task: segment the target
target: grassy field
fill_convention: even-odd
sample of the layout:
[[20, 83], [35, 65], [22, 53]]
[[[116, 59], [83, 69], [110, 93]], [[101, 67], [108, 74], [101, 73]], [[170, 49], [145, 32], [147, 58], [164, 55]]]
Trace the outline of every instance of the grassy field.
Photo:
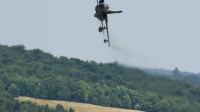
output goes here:
[[70, 109], [69, 108], [71, 107], [75, 109], [75, 112], [143, 112], [141, 111], [133, 110], [123, 109], [115, 108], [105, 107], [94, 105], [82, 103], [70, 102], [66, 101], [50, 100], [46, 100], [33, 98], [20, 96], [20, 97], [14, 99], [16, 99], [20, 101], [29, 101], [37, 103], [39, 105], [44, 105], [48, 104], [50, 107], [54, 107], [58, 104], [60, 104], [64, 106], [64, 108]]

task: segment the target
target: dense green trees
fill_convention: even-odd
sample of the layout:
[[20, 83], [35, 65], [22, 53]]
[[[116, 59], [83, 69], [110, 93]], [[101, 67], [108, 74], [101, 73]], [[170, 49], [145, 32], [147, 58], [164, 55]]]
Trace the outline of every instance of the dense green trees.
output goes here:
[[14, 96], [14, 97], [18, 97], [20, 94], [20, 89], [17, 85], [13, 84], [11, 84], [8, 89], [8, 92]]
[[[74, 58], [68, 58], [63, 56], [59, 57], [54, 57], [50, 54], [38, 49], [26, 50], [23, 45], [13, 46], [11, 47], [0, 45], [0, 90], [4, 90], [8, 91], [15, 96], [22, 95], [45, 99], [54, 99], [72, 101], [89, 103], [98, 105], [132, 109], [139, 109], [150, 112], [182, 112], [186, 110], [191, 110], [191, 112], [197, 112], [200, 108], [200, 99], [199, 94], [200, 86], [194, 86], [188, 83], [170, 78], [165, 76], [155, 76], [149, 75], [137, 69], [126, 67], [117, 63], [97, 63], [93, 61], [84, 61]], [[62, 108], [59, 104], [55, 109], [62, 110]], [[43, 111], [44, 107], [36, 107]], [[70, 112], [74, 111], [72, 108]], [[25, 106], [22, 108], [26, 108], [26, 104]]]
[[0, 91], [1, 91], [5, 90], [5, 86], [3, 80], [0, 80]]

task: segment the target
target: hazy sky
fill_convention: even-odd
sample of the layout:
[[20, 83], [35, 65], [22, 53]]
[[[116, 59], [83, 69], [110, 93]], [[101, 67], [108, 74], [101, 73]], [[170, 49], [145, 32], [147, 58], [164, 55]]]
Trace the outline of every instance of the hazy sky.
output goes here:
[[98, 27], [102, 24], [94, 17], [96, 0], [80, 1], [82, 0], [4, 0], [0, 0], [0, 44], [7, 45], [14, 45], [23, 44], [28, 49], [38, 48], [55, 56], [62, 56], [79, 58], [82, 60], [94, 60], [98, 62], [109, 62], [118, 61], [121, 63], [134, 66], [151, 67], [155, 67], [169, 69], [173, 69], [177, 66], [181, 71], [200, 72], [200, 13], [199, 15], [200, 7], [200, 0], [145, 0], [106, 0], [106, 3], [109, 4], [111, 10], [123, 10], [122, 14], [109, 15], [109, 30], [110, 34], [111, 48], [107, 47], [109, 45], [102, 43], [106, 36], [98, 32]]

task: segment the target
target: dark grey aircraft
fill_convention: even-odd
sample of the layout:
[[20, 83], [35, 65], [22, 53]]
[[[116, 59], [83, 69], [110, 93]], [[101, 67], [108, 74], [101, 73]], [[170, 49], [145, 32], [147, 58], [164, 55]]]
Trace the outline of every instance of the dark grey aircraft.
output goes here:
[[[108, 18], [107, 14], [122, 13], [122, 11], [113, 11], [109, 10], [109, 5], [104, 3], [104, 0], [98, 0], [100, 1], [97, 0], [97, 6], [95, 8], [96, 13], [94, 14], [94, 18], [95, 17], [101, 21], [102, 25], [102, 27], [99, 27], [99, 32], [102, 32], [102, 30], [104, 34], [104, 29], [106, 29], [107, 31], [107, 35], [108, 39], [106, 40], [105, 38], [104, 43], [108, 42], [110, 48], [109, 31], [108, 33]], [[103, 21], [105, 20], [106, 26], [107, 27], [103, 26]]]

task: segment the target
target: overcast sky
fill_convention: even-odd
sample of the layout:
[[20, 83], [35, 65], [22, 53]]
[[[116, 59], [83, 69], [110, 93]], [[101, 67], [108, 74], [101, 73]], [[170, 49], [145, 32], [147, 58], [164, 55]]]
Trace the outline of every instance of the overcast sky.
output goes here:
[[143, 67], [153, 67], [169, 69], [173, 70], [176, 66], [181, 71], [200, 72], [200, 13], [199, 15], [200, 7], [200, 0], [145, 0], [106, 0], [105, 2], [109, 5], [111, 10], [123, 10], [122, 14], [109, 15], [109, 30], [110, 34], [111, 48], [107, 47], [109, 45], [102, 43], [106, 36], [98, 32], [98, 28], [101, 24], [100, 21], [94, 18], [96, 0], [80, 1], [82, 0], [4, 0], [0, 0], [0, 44], [12, 46], [13, 45], [23, 44], [28, 49], [38, 48], [55, 56], [65, 56], [69, 58], [74, 57], [83, 60], [94, 60], [97, 62], [112, 62], [117, 61], [127, 65]]

